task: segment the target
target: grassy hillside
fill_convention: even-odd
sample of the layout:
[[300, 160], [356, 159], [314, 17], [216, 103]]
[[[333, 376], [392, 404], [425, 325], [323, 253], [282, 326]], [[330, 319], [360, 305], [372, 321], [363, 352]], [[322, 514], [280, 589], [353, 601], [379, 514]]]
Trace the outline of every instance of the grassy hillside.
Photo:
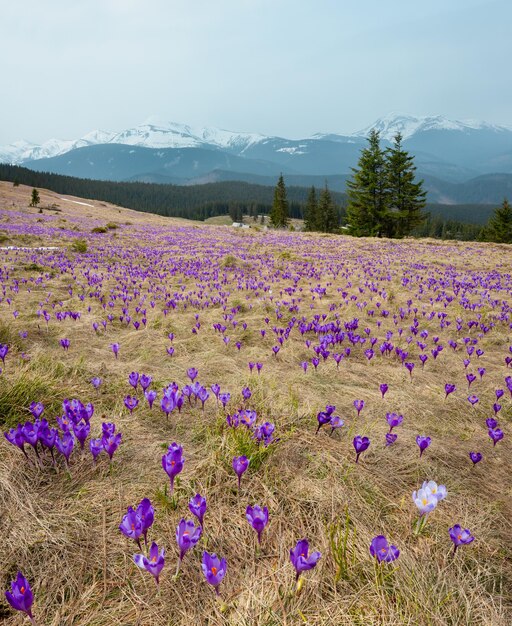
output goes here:
[[[289, 233], [243, 231], [148, 215], [92, 201], [43, 193], [42, 203], [58, 205], [42, 215], [14, 200], [31, 190], [4, 184], [0, 186], [0, 227], [4, 246], [17, 243], [17, 249], [2, 250], [0, 344], [8, 347], [0, 378], [0, 420], [3, 430], [34, 419], [29, 406], [40, 401], [52, 429], [68, 398], [95, 405], [83, 454], [76, 443], [67, 468], [63, 455], [25, 446], [26, 456], [3, 437], [0, 444], [0, 529], [3, 541], [0, 587], [5, 590], [20, 570], [29, 579], [34, 595], [33, 613], [39, 625], [187, 625], [196, 624], [249, 626], [292, 625], [506, 625], [511, 623], [512, 574], [510, 480], [512, 399], [504, 379], [509, 375], [512, 249], [508, 246], [454, 242], [376, 240]], [[159, 586], [132, 560], [140, 548], [118, 530], [125, 513], [148, 497], [156, 513], [147, 538], [166, 550]], [[179, 553], [174, 534], [181, 518], [192, 519], [187, 503], [197, 492], [208, 500], [203, 535], [175, 573]], [[196, 381], [210, 394], [203, 404], [192, 395], [166, 417], [160, 406], [164, 389], [174, 381], [183, 393], [191, 382], [190, 367], [198, 370]], [[419, 513], [411, 494], [431, 479], [448, 489], [417, 534]], [[110, 463], [104, 451], [93, 464], [88, 440], [101, 437], [103, 422], [113, 422], [123, 438]], [[217, 597], [200, 569], [203, 550], [227, 558], [227, 570]], [[303, 537], [322, 558], [296, 582], [289, 552]], [[172, 493], [161, 460], [172, 442], [182, 445], [185, 461]], [[255, 426], [276, 425], [271, 441], [257, 443], [258, 430], [232, 425], [243, 408], [257, 412]], [[371, 540], [381, 534], [401, 551], [397, 561], [379, 563], [369, 554]], [[260, 545], [246, 518], [247, 505], [268, 506], [269, 518]], [[157, 397], [151, 409], [140, 386], [128, 383], [131, 372], [148, 374]], [[454, 552], [448, 529], [459, 524], [476, 538]], [[403, 415], [396, 441], [386, 446], [387, 413]], [[345, 422], [331, 434], [330, 424], [317, 428], [327, 405]], [[1, 596], [0, 618], [6, 626], [24, 623]], [[250, 462], [239, 489], [231, 461], [244, 454]], [[504, 437], [493, 446], [485, 421], [495, 413]], [[355, 436], [368, 436], [370, 445], [356, 463]], [[431, 436], [431, 444], [420, 457], [416, 436]], [[470, 451], [482, 452], [483, 460], [473, 467]], [[139, 400], [132, 413], [125, 403], [126, 396]], [[231, 395], [217, 401], [211, 386]], [[365, 401], [358, 415], [353, 401]], [[446, 383], [457, 388], [446, 398]]]

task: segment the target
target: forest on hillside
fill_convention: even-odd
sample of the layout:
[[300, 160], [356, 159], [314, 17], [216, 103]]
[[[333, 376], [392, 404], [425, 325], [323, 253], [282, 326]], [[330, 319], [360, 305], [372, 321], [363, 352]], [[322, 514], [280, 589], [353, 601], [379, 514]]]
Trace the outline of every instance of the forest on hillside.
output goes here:
[[[58, 193], [105, 201], [139, 211], [203, 221], [210, 217], [229, 214], [235, 219], [240, 219], [243, 214], [253, 216], [270, 213], [275, 188], [239, 181], [232, 181], [186, 186], [150, 183], [101, 181], [64, 176], [45, 172], [37, 172], [20, 166], [0, 164], [0, 180], [51, 190]], [[473, 240], [477, 238], [482, 226], [487, 222], [494, 209], [493, 205], [448, 205], [428, 203], [425, 208], [426, 221], [413, 232], [415, 236]], [[291, 186], [286, 188], [289, 205], [290, 218], [303, 219], [310, 188]], [[345, 223], [346, 194], [330, 191], [335, 204], [340, 227]]]

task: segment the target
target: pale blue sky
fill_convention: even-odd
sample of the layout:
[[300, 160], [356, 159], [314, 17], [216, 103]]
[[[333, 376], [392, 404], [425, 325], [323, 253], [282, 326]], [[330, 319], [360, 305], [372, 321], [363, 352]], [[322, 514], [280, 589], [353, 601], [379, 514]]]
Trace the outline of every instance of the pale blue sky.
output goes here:
[[299, 138], [317, 132], [349, 132], [358, 130], [391, 111], [416, 115], [441, 114], [454, 119], [477, 118], [512, 127], [512, 82], [510, 68], [512, 53], [512, 0], [229, 0], [3, 0], [0, 15], [0, 51], [3, 62], [0, 89], [0, 146], [20, 138], [40, 142], [52, 137], [76, 138], [93, 129], [118, 130], [137, 125], [150, 116], [191, 124]]

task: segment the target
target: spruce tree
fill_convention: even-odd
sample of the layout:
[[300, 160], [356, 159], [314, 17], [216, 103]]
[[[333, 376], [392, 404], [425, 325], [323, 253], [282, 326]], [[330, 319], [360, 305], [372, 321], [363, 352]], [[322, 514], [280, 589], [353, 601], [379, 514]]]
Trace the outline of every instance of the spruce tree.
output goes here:
[[505, 199], [500, 207], [496, 208], [493, 215], [490, 219], [485, 231], [485, 239], [499, 243], [512, 243], [512, 208], [507, 199]]
[[318, 204], [316, 195], [316, 191], [314, 186], [312, 186], [308, 195], [307, 201], [304, 212], [304, 227], [306, 231], [315, 231], [319, 230], [318, 217]]
[[352, 179], [347, 181], [348, 204], [347, 209], [347, 220], [349, 227], [349, 233], [356, 236], [382, 236], [387, 220], [387, 206], [388, 200], [386, 162], [384, 151], [381, 149], [379, 132], [372, 128], [368, 140], [368, 147], [364, 148], [359, 159], [357, 168], [351, 168], [353, 172]]
[[288, 218], [289, 210], [285, 184], [282, 173], [274, 190], [274, 196], [272, 208], [270, 212], [270, 219], [271, 225], [277, 228], [286, 227], [288, 223]]
[[40, 200], [40, 197], [37, 189], [33, 188], [32, 192], [30, 205], [31, 207], [35, 207], [39, 204]]
[[338, 225], [337, 211], [330, 192], [326, 184], [320, 195], [318, 207], [318, 218], [319, 228], [322, 232], [331, 233], [337, 229]]
[[421, 209], [425, 206], [426, 193], [422, 188], [423, 180], [415, 182], [415, 170], [414, 159], [402, 146], [402, 135], [398, 132], [394, 138], [394, 145], [386, 151], [386, 160], [388, 195], [388, 214], [385, 223], [385, 235], [391, 237], [402, 237], [408, 235], [414, 228], [422, 223], [425, 219]]

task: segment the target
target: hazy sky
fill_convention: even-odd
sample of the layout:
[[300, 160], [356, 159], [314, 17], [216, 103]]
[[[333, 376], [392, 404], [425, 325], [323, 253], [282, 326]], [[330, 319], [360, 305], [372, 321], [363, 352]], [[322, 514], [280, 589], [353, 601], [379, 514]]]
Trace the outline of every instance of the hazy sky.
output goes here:
[[150, 116], [191, 124], [299, 138], [317, 132], [349, 132], [358, 130], [391, 111], [414, 115], [441, 114], [455, 119], [474, 118], [512, 126], [512, 81], [510, 67], [512, 56], [512, 0], [15, 0], [2, 0], [0, 15], [0, 49], [2, 64], [0, 87], [0, 145], [22, 138], [40, 142], [52, 137], [75, 139], [93, 129], [120, 130], [138, 125]]

